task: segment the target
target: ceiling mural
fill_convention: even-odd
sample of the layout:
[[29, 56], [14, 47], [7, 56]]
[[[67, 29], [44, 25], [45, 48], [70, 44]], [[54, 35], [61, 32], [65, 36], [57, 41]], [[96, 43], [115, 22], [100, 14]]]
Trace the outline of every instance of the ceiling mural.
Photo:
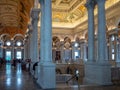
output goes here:
[[[87, 16], [87, 10], [85, 6], [86, 0], [52, 0], [52, 13], [53, 27], [60, 27], [65, 28], [66, 25], [66, 28], [74, 28], [82, 23], [88, 19]], [[117, 3], [120, 2], [120, 0], [106, 0], [105, 7], [107, 9], [111, 7]], [[97, 7], [95, 7], [95, 16], [97, 13]]]
[[59, 22], [63, 23], [61, 22], [69, 23], [73, 23], [80, 18], [81, 18], [85, 15], [83, 14], [86, 14], [86, 9], [84, 5], [86, 1], [87, 0], [52, 0], [52, 11], [53, 9], [52, 16], [53, 14], [52, 19], [53, 19], [53, 23], [56, 22], [61, 23]]

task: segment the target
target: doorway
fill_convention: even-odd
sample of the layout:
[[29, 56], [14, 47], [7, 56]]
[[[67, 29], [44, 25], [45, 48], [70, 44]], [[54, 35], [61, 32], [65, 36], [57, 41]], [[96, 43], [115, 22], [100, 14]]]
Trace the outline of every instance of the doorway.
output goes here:
[[22, 52], [20, 51], [16, 51], [16, 59], [22, 59]]
[[5, 56], [6, 61], [9, 62], [11, 59], [11, 51], [6, 51]]

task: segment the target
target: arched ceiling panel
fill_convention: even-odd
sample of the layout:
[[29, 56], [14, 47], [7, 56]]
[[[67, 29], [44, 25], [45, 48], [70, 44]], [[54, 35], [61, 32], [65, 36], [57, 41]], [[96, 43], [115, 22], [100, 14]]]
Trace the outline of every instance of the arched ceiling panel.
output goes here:
[[11, 35], [12, 38], [15, 34], [22, 34], [24, 35], [27, 29], [27, 26], [30, 19], [30, 11], [34, 3], [34, 0], [0, 0], [0, 34], [2, 34], [6, 33]]

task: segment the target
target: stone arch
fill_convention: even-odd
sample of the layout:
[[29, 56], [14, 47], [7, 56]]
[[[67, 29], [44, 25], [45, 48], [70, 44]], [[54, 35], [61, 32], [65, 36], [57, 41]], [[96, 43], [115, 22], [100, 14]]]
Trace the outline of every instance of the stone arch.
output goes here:
[[13, 39], [14, 40], [14, 44], [16, 47], [17, 43], [17, 42], [21, 42], [21, 45], [25, 44], [24, 43], [24, 36], [20, 34], [16, 34], [18, 35], [15, 35]]
[[13, 37], [13, 41], [16, 37], [21, 37], [19, 38], [24, 39], [24, 36], [21, 34], [17, 34]]
[[11, 36], [8, 34], [2, 34], [0, 38], [1, 38], [1, 40], [5, 41], [9, 39], [10, 40], [11, 40]]
[[67, 37], [65, 37], [64, 40], [64, 48], [68, 49], [71, 48], [71, 38]]
[[0, 35], [0, 39], [1, 41], [3, 37], [6, 36], [10, 36], [10, 35], [6, 33], [7, 34], [4, 34]]
[[52, 39], [52, 47], [55, 48], [59, 49], [60, 47], [60, 38], [57, 36], [53, 36]]
[[11, 36], [8, 34], [2, 34], [1, 38], [3, 47], [7, 41], [13, 42], [11, 40]]

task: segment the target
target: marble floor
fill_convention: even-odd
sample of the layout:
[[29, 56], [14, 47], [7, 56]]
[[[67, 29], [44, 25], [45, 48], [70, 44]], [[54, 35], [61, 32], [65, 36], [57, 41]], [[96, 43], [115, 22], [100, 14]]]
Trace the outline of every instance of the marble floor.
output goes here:
[[[1, 68], [0, 66], [0, 90], [42, 90], [35, 82], [35, 81], [29, 73], [29, 72], [21, 70], [21, 66], [19, 63], [15, 69], [13, 66], [12, 67], [10, 63], [9, 63], [5, 65], [4, 64]], [[120, 90], [120, 85], [116, 85], [104, 86], [94, 86], [84, 85], [80, 85], [78, 88], [78, 85], [70, 86], [71, 85], [61, 84], [59, 85], [58, 86], [57, 84], [56, 89], [50, 89], [53, 90]]]
[[8, 64], [7, 64], [3, 66], [2, 67], [0, 70], [0, 90], [42, 90], [36, 85], [34, 80], [28, 72], [24, 71], [21, 70], [21, 66], [19, 63], [15, 69], [10, 63]]

